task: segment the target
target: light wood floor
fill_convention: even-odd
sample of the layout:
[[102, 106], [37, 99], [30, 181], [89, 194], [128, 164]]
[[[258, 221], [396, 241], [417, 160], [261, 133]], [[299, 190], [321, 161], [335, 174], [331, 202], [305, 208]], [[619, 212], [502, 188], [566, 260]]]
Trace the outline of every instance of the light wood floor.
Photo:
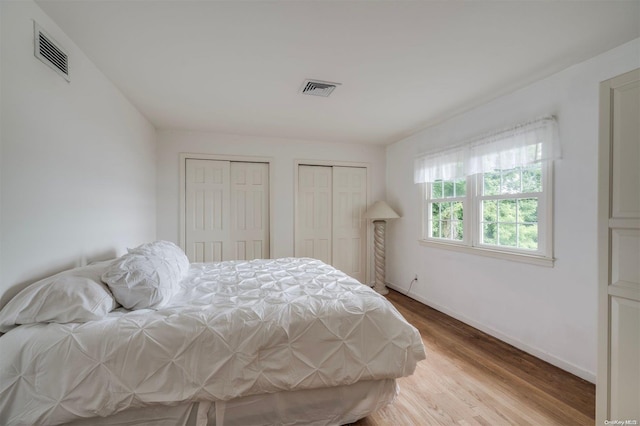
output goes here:
[[392, 290], [387, 297], [420, 332], [427, 352], [427, 359], [419, 363], [414, 375], [399, 380], [400, 394], [395, 402], [374, 414], [353, 424], [358, 426], [447, 425], [541, 425], [593, 425], [595, 416], [595, 386], [590, 383], [523, 352], [482, 332]]

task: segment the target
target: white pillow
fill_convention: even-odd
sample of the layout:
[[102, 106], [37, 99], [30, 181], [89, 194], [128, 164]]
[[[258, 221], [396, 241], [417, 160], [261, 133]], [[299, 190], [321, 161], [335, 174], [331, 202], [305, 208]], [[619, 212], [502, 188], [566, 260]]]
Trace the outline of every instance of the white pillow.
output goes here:
[[115, 261], [105, 272], [102, 276], [102, 280], [108, 285], [116, 300], [124, 307], [131, 310], [162, 307], [179, 291], [179, 283], [186, 274], [189, 267], [188, 261], [181, 249], [174, 244], [164, 241], [146, 244], [131, 250], [126, 254]]
[[180, 279], [187, 275], [190, 265], [188, 258], [182, 249], [172, 242], [162, 240], [143, 244], [133, 249], [128, 250], [129, 253], [153, 254], [154, 255], [162, 258], [176, 268], [180, 276]]
[[8, 302], [0, 312], [0, 332], [6, 332], [20, 324], [45, 323], [49, 322], [58, 323], [80, 323], [103, 318], [116, 307], [116, 302], [111, 294], [104, 284], [100, 282], [100, 276], [112, 262], [107, 261], [63, 272], [31, 284], [20, 292]]
[[101, 281], [101, 276], [114, 261], [114, 259], [103, 261], [95, 262], [85, 266], [79, 267], [62, 272], [57, 275], [72, 276], [89, 278], [99, 284], [104, 288], [106, 292], [109, 292], [108, 287]]

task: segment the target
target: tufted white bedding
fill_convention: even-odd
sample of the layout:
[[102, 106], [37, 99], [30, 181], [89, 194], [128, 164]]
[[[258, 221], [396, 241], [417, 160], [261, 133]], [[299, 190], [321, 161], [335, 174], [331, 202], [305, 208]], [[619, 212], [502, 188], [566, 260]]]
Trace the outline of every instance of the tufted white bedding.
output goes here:
[[244, 396], [288, 390], [314, 389], [410, 375], [425, 354], [419, 334], [386, 299], [335, 268], [313, 259], [286, 258], [273, 260], [236, 261], [192, 265], [178, 292], [167, 305], [157, 310], [113, 311], [105, 319], [81, 324], [23, 324], [0, 337], [0, 424], [57, 424], [80, 418], [110, 415], [129, 408], [173, 404], [185, 401], [225, 401]]

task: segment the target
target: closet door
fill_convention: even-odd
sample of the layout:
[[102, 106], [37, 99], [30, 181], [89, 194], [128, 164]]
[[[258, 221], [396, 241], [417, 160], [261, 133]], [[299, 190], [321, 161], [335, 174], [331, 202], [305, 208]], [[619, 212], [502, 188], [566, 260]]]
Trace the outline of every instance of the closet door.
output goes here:
[[356, 167], [299, 165], [298, 170], [298, 188], [296, 201], [296, 225], [295, 256], [316, 258], [330, 264], [362, 282], [366, 282], [366, 221], [361, 218], [366, 208], [367, 181], [366, 168]]
[[230, 243], [230, 162], [225, 161], [186, 159], [186, 182], [185, 251], [190, 262], [211, 262], [229, 259], [232, 255]]
[[309, 257], [321, 260], [331, 265], [332, 258], [332, 167], [300, 165], [298, 169], [298, 187], [297, 200], [295, 257]]
[[185, 159], [185, 252], [191, 262], [211, 262], [227, 260], [246, 260], [269, 257], [269, 167], [267, 163], [236, 162], [217, 160]]
[[599, 353], [596, 414], [597, 425], [608, 421], [640, 420], [640, 119], [640, 69], [601, 83], [601, 91], [599, 207]]
[[247, 260], [259, 258], [269, 258], [269, 233], [268, 164], [260, 163], [231, 162], [230, 167], [231, 178], [230, 229], [230, 239], [232, 243], [232, 259]]
[[334, 166], [333, 171], [333, 225], [332, 234], [333, 244], [332, 248], [333, 258], [333, 266], [363, 283], [366, 281], [366, 255], [366, 221], [362, 217], [366, 208], [366, 168], [340, 167]]

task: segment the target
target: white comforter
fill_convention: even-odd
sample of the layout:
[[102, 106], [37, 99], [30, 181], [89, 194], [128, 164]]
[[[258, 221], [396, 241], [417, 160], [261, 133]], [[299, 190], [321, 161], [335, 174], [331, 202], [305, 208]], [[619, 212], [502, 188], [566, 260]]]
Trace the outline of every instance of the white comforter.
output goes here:
[[286, 258], [274, 260], [235, 261], [212, 264], [193, 264], [180, 292], [169, 305], [158, 310], [114, 311], [105, 319], [81, 324], [39, 324], [19, 326], [0, 338], [0, 424], [55, 424], [81, 417], [107, 416], [127, 408], [199, 400], [226, 400], [254, 394], [335, 386], [365, 380], [401, 377], [412, 373], [418, 361], [426, 357], [420, 336], [382, 296], [330, 266], [313, 259]]

